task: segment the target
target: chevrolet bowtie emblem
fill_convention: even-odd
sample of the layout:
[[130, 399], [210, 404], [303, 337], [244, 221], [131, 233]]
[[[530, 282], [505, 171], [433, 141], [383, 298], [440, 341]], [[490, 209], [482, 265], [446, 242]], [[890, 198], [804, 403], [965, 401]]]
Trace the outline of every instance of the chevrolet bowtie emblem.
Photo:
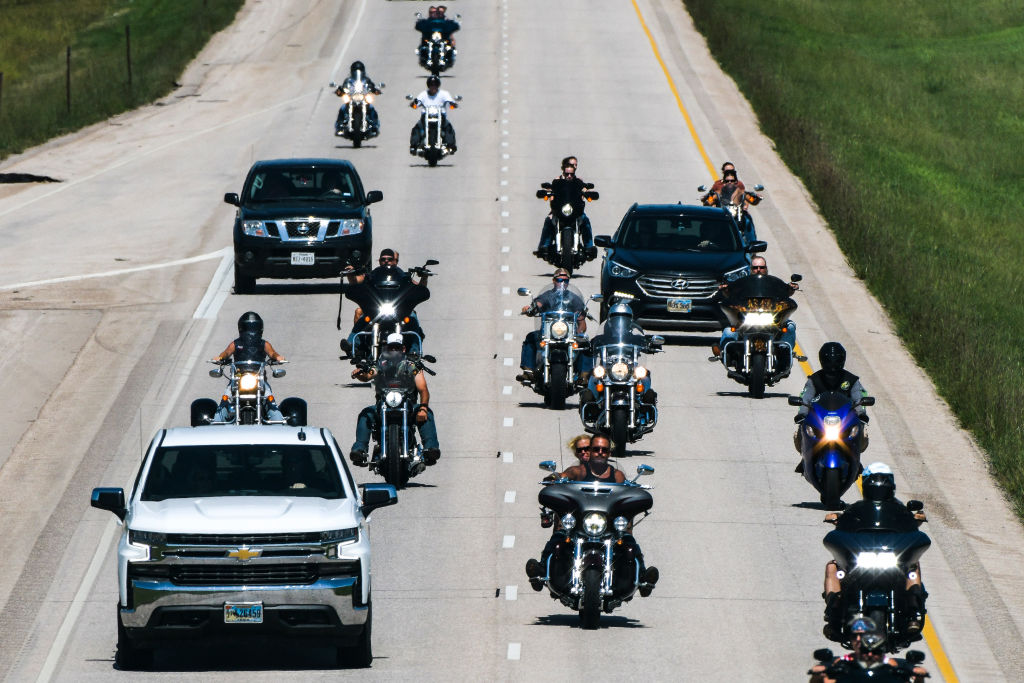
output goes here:
[[261, 548], [250, 548], [247, 546], [243, 546], [235, 550], [228, 553], [229, 557], [237, 558], [241, 561], [246, 561], [259, 556], [263, 553]]

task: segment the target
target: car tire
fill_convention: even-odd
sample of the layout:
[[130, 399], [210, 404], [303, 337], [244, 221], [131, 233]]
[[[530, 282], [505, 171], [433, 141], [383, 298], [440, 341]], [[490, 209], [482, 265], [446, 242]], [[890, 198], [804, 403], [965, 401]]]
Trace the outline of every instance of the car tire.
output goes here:
[[115, 657], [115, 664], [117, 669], [127, 671], [145, 670], [152, 666], [153, 654], [153, 649], [139, 647], [129, 638], [121, 620], [120, 608], [118, 604], [117, 611], [117, 647]]
[[368, 610], [367, 619], [362, 632], [355, 643], [337, 647], [337, 665], [352, 668], [370, 668], [373, 660], [372, 647], [372, 598], [368, 603]]
[[252, 294], [255, 289], [256, 278], [250, 275], [244, 274], [236, 264], [234, 268], [234, 290], [235, 294]]

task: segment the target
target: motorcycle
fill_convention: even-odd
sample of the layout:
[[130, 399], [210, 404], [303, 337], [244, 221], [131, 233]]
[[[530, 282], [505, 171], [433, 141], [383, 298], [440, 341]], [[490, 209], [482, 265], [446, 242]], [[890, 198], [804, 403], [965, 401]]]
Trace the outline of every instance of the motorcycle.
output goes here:
[[846, 519], [848, 512], [836, 521], [836, 528], [825, 536], [823, 543], [833, 556], [838, 566], [841, 589], [840, 595], [843, 627], [842, 642], [847, 648], [852, 638], [846, 626], [852, 618], [859, 616], [868, 617], [885, 630], [887, 651], [894, 653], [921, 637], [920, 633], [906, 633], [911, 611], [906, 601], [906, 582], [931, 542], [929, 537], [918, 529], [913, 514], [923, 509], [921, 501], [911, 500], [906, 503], [907, 514], [900, 519], [878, 507], [872, 507], [872, 514]]
[[[726, 369], [728, 377], [748, 387], [750, 398], [763, 398], [766, 386], [772, 386], [789, 376], [792, 368], [794, 349], [781, 337], [788, 319], [798, 306], [791, 297], [792, 289], [785, 281], [770, 275], [749, 275], [729, 283], [720, 306], [736, 339], [725, 342], [718, 358]], [[792, 274], [791, 282], [798, 282], [803, 278], [798, 274]]]
[[[428, 37], [424, 35], [417, 50], [420, 65], [430, 71], [433, 75], [437, 75], [454, 65], [457, 51], [452, 44], [450, 38], [445, 38], [442, 32], [434, 30]], [[416, 13], [417, 20], [423, 19], [422, 14]], [[461, 15], [456, 15], [457, 20]]]
[[[874, 406], [875, 398], [866, 396], [855, 403], [847, 395], [840, 392], [824, 392], [813, 400], [799, 430], [804, 478], [819, 492], [822, 504], [829, 510], [842, 509], [841, 497], [854, 483], [860, 475], [863, 432], [865, 425], [858, 416], [857, 408]], [[788, 404], [799, 407], [803, 405], [800, 396], [790, 396]]]
[[[413, 284], [408, 276], [398, 280], [390, 280], [376, 285], [368, 278], [359, 284], [342, 284], [343, 296], [354, 302], [363, 312], [359, 322], [364, 328], [355, 334], [350, 361], [354, 364], [361, 360], [368, 360], [371, 364], [376, 363], [385, 344], [388, 335], [397, 332], [402, 333], [406, 349], [422, 352], [422, 336], [418, 331], [418, 322], [414, 318], [414, 307], [429, 299], [430, 293], [426, 286]], [[421, 267], [412, 268], [407, 271], [422, 277], [435, 275], [428, 267], [439, 264], [437, 260], [430, 259]]]
[[658, 413], [654, 400], [656, 395], [650, 388], [651, 381], [648, 370], [641, 362], [643, 353], [651, 354], [660, 352], [664, 339], [657, 335], [649, 337], [637, 332], [630, 316], [611, 316], [606, 322], [602, 334], [594, 338], [591, 343], [595, 359], [588, 392], [584, 394], [579, 407], [580, 417], [586, 431], [593, 434], [601, 433], [609, 436], [613, 446], [613, 458], [624, 457], [626, 443], [634, 443], [653, 430], [657, 423]]
[[[521, 382], [543, 396], [545, 405], [555, 410], [564, 410], [566, 398], [578, 392], [579, 361], [588, 344], [585, 334], [577, 331], [577, 320], [581, 312], [585, 311], [584, 297], [576, 288], [570, 285], [558, 291], [551, 285], [537, 296], [546, 300], [546, 307], [539, 310], [534, 302], [523, 315], [537, 318], [539, 357], [536, 367], [541, 371], [535, 372], [532, 378], [524, 376]], [[521, 296], [531, 297], [531, 289], [519, 288], [516, 292]], [[589, 300], [600, 300], [600, 295], [594, 295]]]
[[[346, 89], [340, 92], [336, 91], [342, 99], [342, 110], [346, 111], [345, 122], [341, 124], [342, 118], [340, 110], [335, 129], [335, 135], [351, 140], [354, 148], [359, 148], [364, 140], [376, 137], [379, 133], [379, 128], [373, 106], [376, 93], [370, 90], [369, 85], [365, 80], [356, 80], [351, 90]], [[330, 86], [336, 90], [339, 86], [332, 82]], [[384, 83], [379, 83], [378, 88], [386, 87]]]
[[[439, 160], [453, 153], [443, 140], [443, 132], [447, 119], [446, 108], [456, 108], [456, 103], [450, 102], [443, 106], [435, 105], [428, 105], [408, 94], [405, 99], [412, 101], [412, 108], [423, 109], [420, 125], [424, 128], [424, 135], [417, 149], [417, 155], [423, 157], [431, 168], [436, 166]], [[455, 99], [460, 102], [463, 96], [457, 95]]]
[[[582, 629], [597, 629], [602, 611], [609, 614], [617, 607], [633, 598], [641, 583], [638, 547], [632, 536], [635, 516], [642, 513], [647, 516], [654, 502], [648, 487], [637, 483], [638, 477], [654, 473], [654, 468], [640, 464], [635, 478], [624, 483], [579, 482], [562, 479], [542, 482], [543, 487], [538, 496], [540, 504], [557, 515], [559, 541], [546, 560], [545, 575], [539, 579], [549, 590], [551, 597], [579, 613]], [[540, 464], [540, 468], [553, 472], [557, 470], [555, 461], [545, 461]]]
[[599, 199], [599, 193], [593, 190], [595, 184], [585, 183], [586, 188], [581, 195], [576, 196], [570, 183], [558, 180], [551, 183], [547, 182], [541, 184], [541, 189], [536, 192], [537, 199], [550, 201], [551, 216], [555, 226], [553, 243], [546, 253], [540, 253], [541, 258], [552, 265], [566, 269], [570, 274], [584, 264], [588, 259], [581, 229], [581, 223], [584, 217], [585, 202]]
[[[702, 193], [701, 202], [708, 206], [718, 206], [729, 212], [740, 228], [746, 246], [757, 240], [755, 226], [747, 206], [759, 204], [762, 198], [751, 192], [743, 192], [742, 197], [735, 197], [736, 186], [730, 183], [724, 186], [721, 192], [710, 191], [705, 185], [698, 186], [698, 192]], [[754, 186], [755, 192], [761, 192], [765, 189], [763, 185], [759, 184]]]
[[[190, 410], [190, 422], [193, 427], [212, 424], [232, 424], [247, 425], [270, 424], [286, 424], [294, 426], [306, 426], [307, 404], [302, 398], [290, 397], [282, 401], [279, 407], [284, 420], [272, 420], [267, 417], [269, 404], [274, 400], [266, 374], [269, 366], [279, 364], [275, 361], [227, 361], [223, 362], [209, 361], [218, 367], [209, 372], [210, 376], [216, 378], [224, 377], [225, 367], [229, 367], [228, 378], [228, 392], [221, 398], [233, 407], [234, 418], [223, 421], [214, 421], [219, 404], [212, 399], [202, 398], [193, 401]], [[275, 379], [286, 375], [285, 368], [273, 368], [271, 372]]]
[[[407, 485], [409, 479], [426, 470], [422, 446], [419, 442], [414, 414], [419, 406], [417, 392], [414, 386], [403, 384], [400, 378], [380, 372], [374, 377], [377, 393], [375, 426], [372, 432], [373, 446], [369, 469], [383, 476], [386, 482], [400, 489]], [[407, 358], [413, 362], [417, 370], [436, 375], [434, 371], [424, 365], [425, 361], [433, 364], [437, 358], [427, 355], [407, 354]], [[361, 360], [357, 365], [364, 370], [371, 368], [373, 364]]]
[[[825, 667], [824, 675], [838, 683], [904, 683], [916, 680], [913, 669], [925, 661], [925, 654], [917, 650], [907, 650], [904, 659], [898, 659], [896, 667], [881, 661], [868, 669], [855, 662], [846, 660], [838, 660], [829, 648], [814, 650], [813, 658]], [[808, 676], [814, 674], [813, 669], [807, 672]]]

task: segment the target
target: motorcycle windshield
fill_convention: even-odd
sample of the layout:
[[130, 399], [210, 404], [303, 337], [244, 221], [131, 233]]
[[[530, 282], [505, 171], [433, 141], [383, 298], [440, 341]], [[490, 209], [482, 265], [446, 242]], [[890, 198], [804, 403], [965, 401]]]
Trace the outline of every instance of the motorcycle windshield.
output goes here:
[[539, 493], [538, 498], [540, 504], [553, 510], [558, 514], [573, 513], [580, 522], [584, 513], [597, 512], [607, 515], [609, 526], [616, 516], [630, 517], [653, 508], [653, 498], [648, 491], [638, 486], [626, 483], [582, 482], [562, 482], [545, 486]]
[[540, 329], [557, 319], [562, 319], [574, 324], [579, 315], [584, 311], [585, 301], [579, 290], [570, 284], [558, 285], [551, 284], [533, 299], [540, 309], [540, 315], [536, 316], [535, 325], [536, 329]]
[[924, 533], [916, 529], [904, 532], [894, 532], [887, 530], [871, 530], [856, 532], [837, 530], [828, 533], [823, 540], [823, 544], [848, 571], [859, 569], [875, 572], [892, 571], [915, 564], [930, 546], [930, 538]]
[[[591, 341], [596, 353], [601, 347], [622, 345], [643, 347], [647, 345], [643, 330], [636, 325], [631, 317], [622, 315], [608, 317], [605, 323], [602, 332]], [[613, 352], [610, 348], [609, 354]]]
[[[582, 195], [583, 187], [582, 183], [577, 180], [568, 180], [559, 178], [551, 182], [551, 191], [553, 195], [550, 205], [555, 216], [562, 220], [574, 219], [585, 212], [585, 201]], [[566, 208], [568, 205], [569, 209], [567, 214]]]
[[895, 533], [909, 533], [917, 531], [920, 524], [903, 503], [894, 500], [880, 502], [860, 501], [849, 506], [836, 522], [836, 530], [846, 532], [872, 532], [885, 531]]
[[823, 392], [814, 398], [812, 405], [815, 412], [822, 416], [828, 413], [838, 413], [842, 416], [849, 412], [852, 407], [852, 402], [849, 396], [840, 392]]
[[404, 277], [392, 286], [378, 286], [368, 279], [358, 284], [344, 286], [345, 296], [361, 308], [364, 316], [369, 316], [372, 322], [387, 320], [400, 320], [411, 315], [415, 307], [430, 297], [429, 289], [425, 286], [413, 284], [408, 277]]
[[748, 299], [771, 299], [776, 301], [789, 299], [792, 291], [788, 283], [774, 276], [761, 274], [753, 274], [740, 278], [729, 284], [726, 293], [726, 301], [733, 304], [746, 305]]

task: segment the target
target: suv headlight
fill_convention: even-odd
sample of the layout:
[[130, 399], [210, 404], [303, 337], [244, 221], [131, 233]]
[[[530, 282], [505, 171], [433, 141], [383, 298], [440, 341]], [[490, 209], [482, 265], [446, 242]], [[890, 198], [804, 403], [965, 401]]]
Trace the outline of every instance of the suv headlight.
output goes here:
[[565, 321], [557, 320], [550, 325], [550, 333], [552, 338], [561, 340], [567, 336], [569, 329], [568, 325]]
[[583, 524], [585, 531], [592, 536], [602, 535], [607, 527], [607, 520], [604, 514], [593, 512], [585, 516]]
[[403, 398], [402, 392], [397, 391], [388, 391], [385, 397], [385, 402], [389, 408], [396, 408], [401, 405]]
[[613, 261], [610, 261], [610, 272], [613, 277], [631, 277], [637, 274], [637, 270], [627, 267]]
[[363, 233], [363, 221], [360, 219], [345, 219], [340, 222], [337, 234], [339, 237], [359, 234]]
[[270, 237], [269, 232], [264, 221], [260, 220], [244, 220], [242, 223], [242, 230], [245, 235], [255, 237]]
[[727, 272], [722, 276], [728, 283], [750, 274], [750, 269], [748, 264], [739, 268]]

